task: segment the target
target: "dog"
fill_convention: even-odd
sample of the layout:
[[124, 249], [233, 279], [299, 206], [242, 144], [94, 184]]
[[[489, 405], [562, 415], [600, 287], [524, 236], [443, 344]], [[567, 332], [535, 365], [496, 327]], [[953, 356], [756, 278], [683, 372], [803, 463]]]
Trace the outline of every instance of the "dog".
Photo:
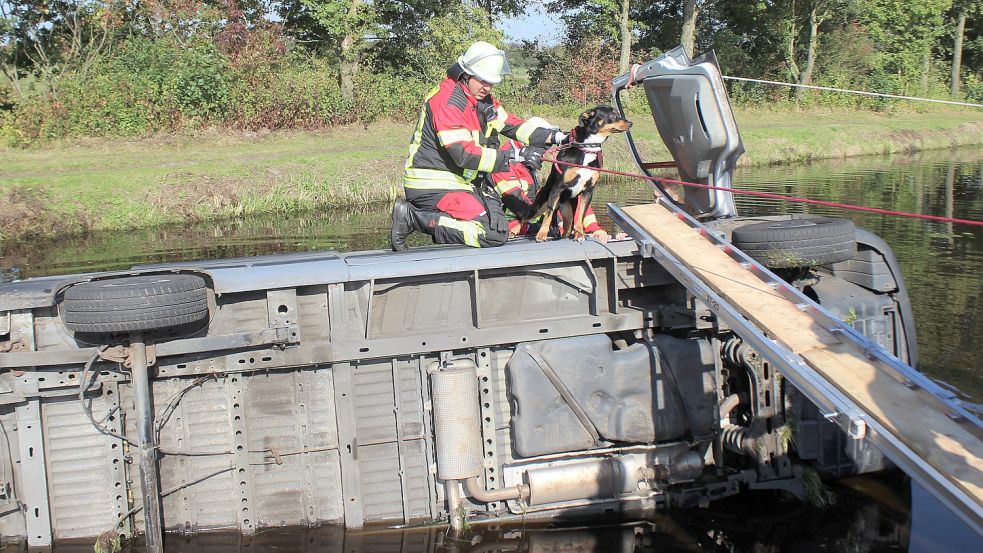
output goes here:
[[[539, 190], [526, 218], [522, 222], [527, 222], [545, 214], [536, 238], [537, 242], [546, 241], [555, 212], [559, 212], [563, 225], [560, 237], [569, 237], [572, 229], [574, 239], [582, 240], [586, 237], [583, 222], [585, 212], [591, 201], [594, 188], [598, 182], [601, 173], [594, 170], [555, 163], [544, 185]], [[572, 130], [555, 155], [557, 161], [598, 168], [602, 167], [601, 144], [612, 134], [624, 132], [631, 128], [632, 123], [623, 117], [612, 107], [602, 105], [581, 114], [578, 125]]]

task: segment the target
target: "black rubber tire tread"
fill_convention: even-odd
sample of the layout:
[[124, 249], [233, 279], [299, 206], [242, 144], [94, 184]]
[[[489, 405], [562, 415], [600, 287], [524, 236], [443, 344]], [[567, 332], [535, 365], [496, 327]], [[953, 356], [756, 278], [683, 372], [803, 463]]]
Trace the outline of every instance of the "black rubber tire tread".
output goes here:
[[852, 259], [856, 253], [855, 227], [850, 220], [819, 216], [814, 216], [750, 224], [736, 229], [732, 232], [731, 243], [769, 268], [786, 268], [823, 265]]
[[66, 290], [62, 304], [62, 311], [66, 327], [74, 332], [95, 333], [141, 331], [153, 331], [197, 322], [208, 318], [207, 284], [200, 276], [183, 274], [166, 274], [116, 278], [79, 284]]

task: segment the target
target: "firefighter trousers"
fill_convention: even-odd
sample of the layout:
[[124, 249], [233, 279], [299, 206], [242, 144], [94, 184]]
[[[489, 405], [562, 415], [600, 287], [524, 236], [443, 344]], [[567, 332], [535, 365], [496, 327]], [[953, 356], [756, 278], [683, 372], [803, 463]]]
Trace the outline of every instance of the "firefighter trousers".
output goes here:
[[406, 188], [405, 192], [407, 201], [425, 217], [425, 231], [432, 235], [435, 243], [442, 244], [460, 244], [476, 247], [491, 247], [503, 245], [508, 239], [508, 222], [501, 199], [491, 187], [475, 186], [473, 191], [453, 190], [425, 190]]

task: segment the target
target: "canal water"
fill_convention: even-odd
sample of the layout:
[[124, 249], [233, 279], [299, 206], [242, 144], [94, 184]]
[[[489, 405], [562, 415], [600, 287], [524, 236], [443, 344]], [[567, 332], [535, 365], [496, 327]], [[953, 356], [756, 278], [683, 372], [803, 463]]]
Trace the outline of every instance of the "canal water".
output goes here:
[[[633, 525], [603, 525], [586, 528], [495, 528], [477, 532], [462, 540], [452, 539], [435, 530], [389, 534], [365, 533], [347, 535], [331, 530], [300, 530], [290, 533], [274, 532], [253, 537], [223, 536], [169, 541], [168, 551], [389, 551], [398, 552], [461, 551], [798, 551], [983, 551], [983, 542], [918, 486], [895, 474], [871, 478], [858, 478], [832, 484], [833, 504], [822, 508], [789, 504], [774, 496], [744, 498], [696, 512], [668, 513]], [[737, 196], [738, 211], [744, 216], [803, 212], [845, 217], [883, 237], [892, 246], [904, 273], [914, 308], [920, 351], [920, 370], [954, 390], [972, 407], [983, 403], [983, 374], [979, 369], [983, 343], [977, 336], [983, 325], [983, 228], [788, 203]], [[382, 208], [356, 212], [336, 211], [208, 223], [0, 245], [0, 280], [55, 274], [120, 269], [142, 263], [192, 260], [328, 249], [347, 251], [388, 248], [389, 210]], [[878, 158], [859, 158], [799, 165], [740, 169], [735, 176], [735, 187], [889, 209], [983, 221], [983, 149], [974, 148]], [[605, 203], [628, 205], [652, 201], [651, 188], [644, 182], [611, 179], [600, 186], [593, 202], [606, 226]]]

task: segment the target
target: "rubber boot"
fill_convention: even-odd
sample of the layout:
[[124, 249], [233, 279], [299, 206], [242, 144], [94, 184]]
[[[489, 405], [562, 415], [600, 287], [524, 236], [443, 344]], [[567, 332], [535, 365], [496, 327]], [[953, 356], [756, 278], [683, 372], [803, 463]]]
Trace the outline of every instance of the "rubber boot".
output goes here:
[[392, 215], [391, 238], [391, 247], [394, 252], [402, 251], [406, 249], [406, 239], [415, 229], [415, 219], [411, 215], [411, 207], [409, 203], [403, 200], [397, 200], [393, 206]]
[[393, 208], [392, 215], [391, 244], [392, 250], [396, 252], [406, 250], [406, 239], [412, 232], [417, 231], [433, 236], [440, 212], [429, 210], [422, 210], [414, 207], [404, 200], [397, 200]]

